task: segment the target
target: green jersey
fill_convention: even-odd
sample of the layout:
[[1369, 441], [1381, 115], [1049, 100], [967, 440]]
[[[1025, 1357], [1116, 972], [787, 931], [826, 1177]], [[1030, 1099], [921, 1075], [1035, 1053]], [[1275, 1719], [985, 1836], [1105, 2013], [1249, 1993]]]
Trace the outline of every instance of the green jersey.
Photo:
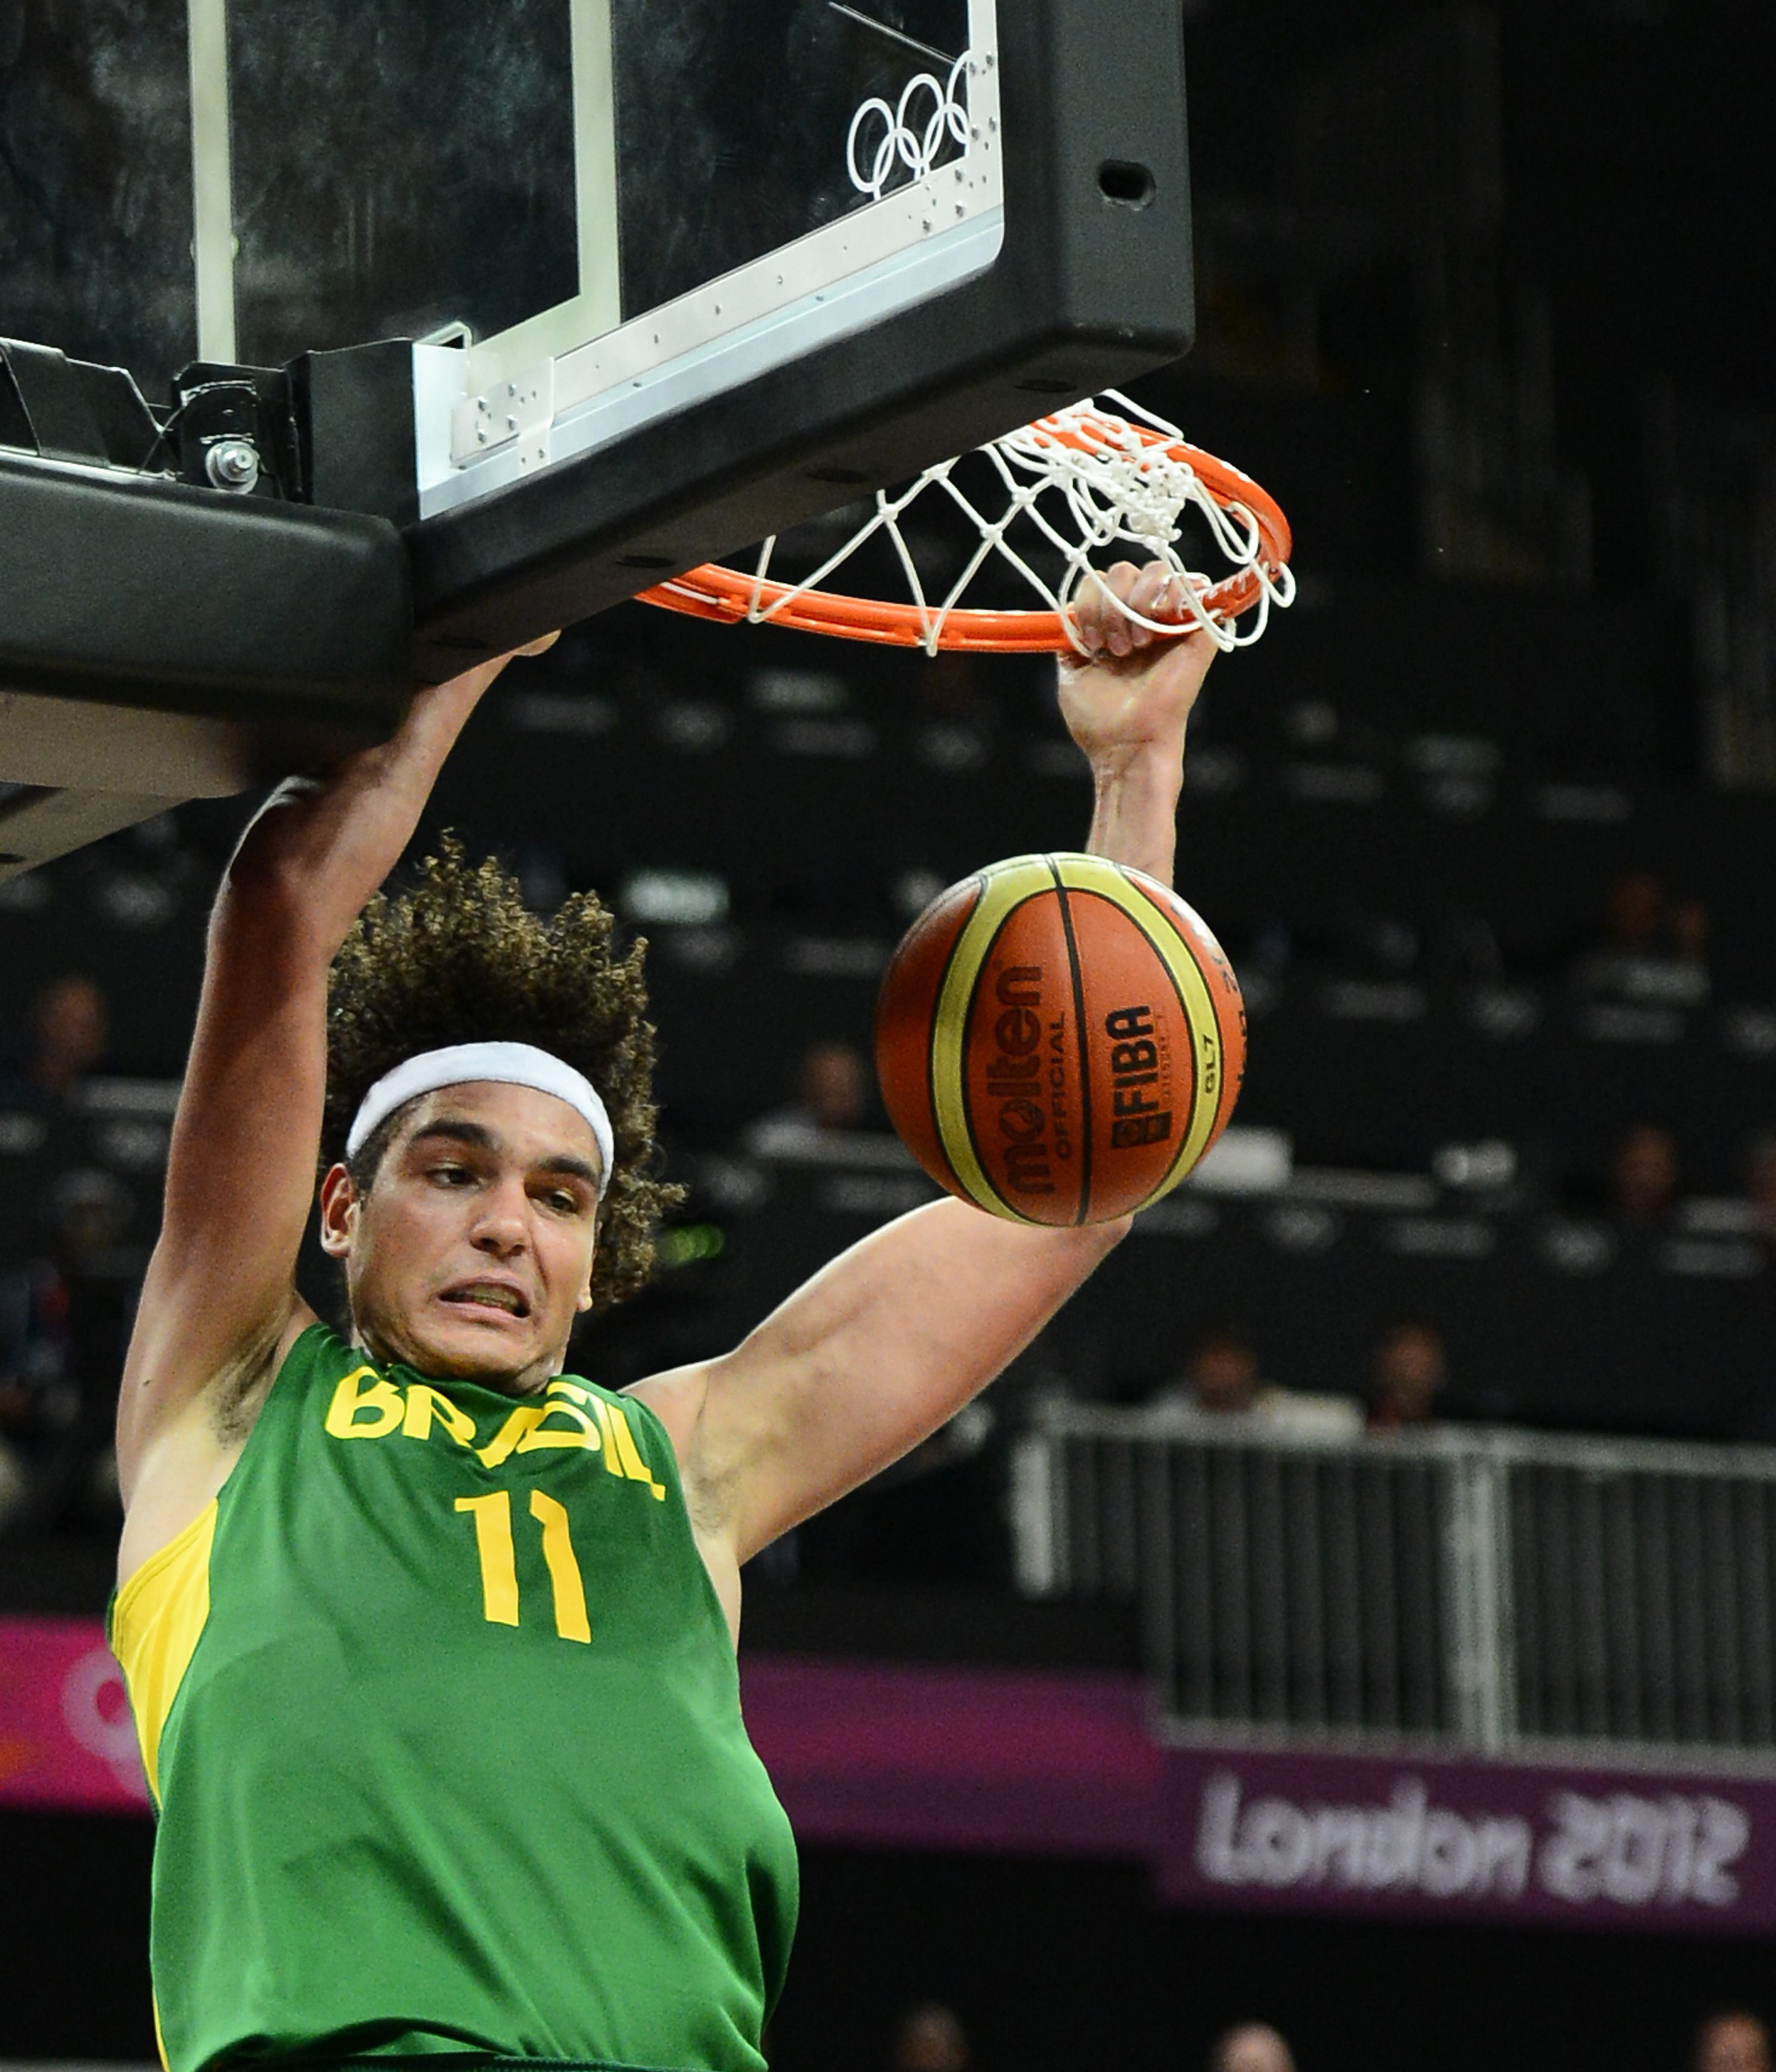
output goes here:
[[333, 2060], [445, 2054], [684, 2072], [759, 2072], [762, 2024], [781, 1984], [793, 1925], [797, 1868], [789, 1827], [742, 1725], [735, 1658], [719, 1604], [694, 1541], [665, 1430], [638, 1402], [563, 1376], [533, 1400], [375, 1364], [319, 1325], [295, 1346], [219, 1498], [118, 1593], [111, 1622], [159, 1815], [154, 1871], [152, 1959], [164, 2059], [172, 2072], [286, 2054]]

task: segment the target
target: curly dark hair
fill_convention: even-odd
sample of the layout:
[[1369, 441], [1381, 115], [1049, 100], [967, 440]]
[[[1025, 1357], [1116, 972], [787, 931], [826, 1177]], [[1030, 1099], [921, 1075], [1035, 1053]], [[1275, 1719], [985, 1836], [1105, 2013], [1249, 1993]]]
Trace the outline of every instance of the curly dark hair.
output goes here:
[[[645, 1017], [644, 942], [638, 939], [621, 959], [612, 954], [613, 917], [594, 893], [575, 894], [546, 922], [526, 909], [518, 882], [492, 859], [471, 865], [459, 842], [450, 836], [420, 867], [414, 888], [398, 898], [379, 894], [365, 908], [331, 968], [328, 1017], [328, 1081], [321, 1142], [322, 1168], [344, 1160], [347, 1133], [366, 1092], [384, 1074], [417, 1054], [472, 1041], [526, 1042], [556, 1055], [591, 1080], [609, 1110], [616, 1160], [601, 1192], [592, 1290], [595, 1312], [630, 1297], [646, 1284], [654, 1261], [654, 1227], [685, 1190], [655, 1178], [654, 1030]], [[355, 1183], [371, 1186], [396, 1121], [390, 1116], [348, 1162]]]

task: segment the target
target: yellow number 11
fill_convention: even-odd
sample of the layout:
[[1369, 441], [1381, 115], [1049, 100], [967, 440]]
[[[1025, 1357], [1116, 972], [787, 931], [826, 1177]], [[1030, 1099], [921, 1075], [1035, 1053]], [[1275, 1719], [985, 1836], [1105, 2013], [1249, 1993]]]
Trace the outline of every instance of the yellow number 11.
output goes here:
[[[456, 1498], [454, 1509], [473, 1515], [481, 1575], [484, 1617], [489, 1622], [519, 1625], [519, 1601], [509, 1493], [502, 1490], [481, 1496]], [[543, 1553], [551, 1582], [556, 1630], [561, 1638], [589, 1643], [591, 1637], [581, 1572], [571, 1537], [568, 1514], [559, 1501], [534, 1488], [530, 1494], [530, 1512], [541, 1524]]]

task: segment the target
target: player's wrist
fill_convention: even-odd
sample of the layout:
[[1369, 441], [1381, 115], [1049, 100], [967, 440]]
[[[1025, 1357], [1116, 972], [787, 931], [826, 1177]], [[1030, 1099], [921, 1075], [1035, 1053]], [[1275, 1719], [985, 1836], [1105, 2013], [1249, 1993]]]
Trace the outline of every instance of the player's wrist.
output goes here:
[[1135, 786], [1148, 791], [1181, 790], [1185, 737], [1181, 723], [1176, 730], [1133, 740], [1095, 743], [1086, 749], [1087, 759], [1100, 791], [1111, 787]]

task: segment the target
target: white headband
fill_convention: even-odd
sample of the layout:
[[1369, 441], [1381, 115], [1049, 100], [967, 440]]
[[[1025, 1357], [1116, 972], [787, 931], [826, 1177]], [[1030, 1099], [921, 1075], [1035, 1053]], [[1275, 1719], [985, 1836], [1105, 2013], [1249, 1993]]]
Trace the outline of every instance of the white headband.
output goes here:
[[538, 1048], [521, 1042], [492, 1042], [459, 1045], [422, 1053], [402, 1063], [376, 1082], [365, 1095], [347, 1137], [346, 1157], [353, 1157], [375, 1129], [397, 1109], [418, 1096], [447, 1087], [474, 1082], [488, 1082], [527, 1087], [555, 1096], [580, 1114], [592, 1130], [601, 1157], [600, 1186], [607, 1183], [615, 1162], [613, 1133], [604, 1104], [587, 1079], [563, 1061]]

